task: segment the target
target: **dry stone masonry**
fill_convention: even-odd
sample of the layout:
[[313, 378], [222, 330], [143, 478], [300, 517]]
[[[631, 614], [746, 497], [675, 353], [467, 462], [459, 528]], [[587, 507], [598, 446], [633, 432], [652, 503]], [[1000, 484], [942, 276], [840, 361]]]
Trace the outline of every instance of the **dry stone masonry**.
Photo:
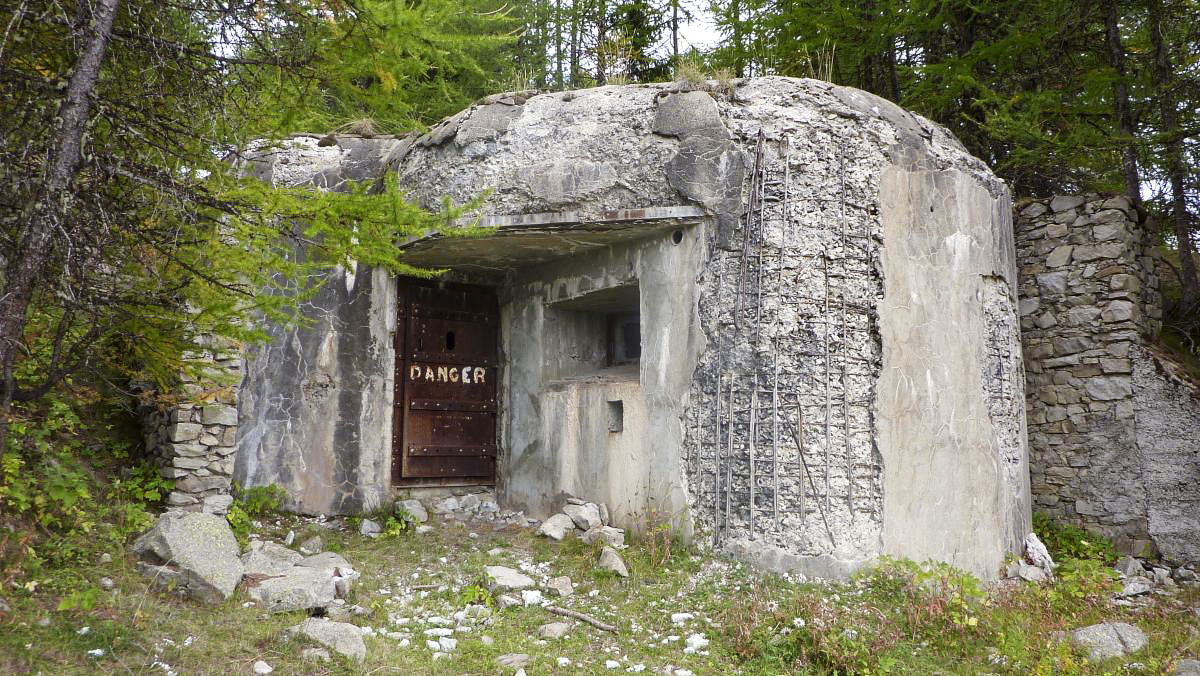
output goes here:
[[1026, 375], [1032, 487], [1036, 509], [1114, 537], [1122, 550], [1143, 556], [1158, 551], [1176, 561], [1200, 560], [1200, 403], [1190, 385], [1173, 374], [1172, 360], [1152, 345], [1162, 325], [1157, 257], [1127, 198], [1089, 195], [1032, 201], [1017, 208], [1016, 237], [1021, 268], [1020, 311]]
[[243, 363], [240, 348], [235, 344], [205, 336], [201, 343], [206, 348], [200, 353], [185, 355], [200, 378], [184, 375], [179, 389], [167, 397], [147, 403], [143, 410], [143, 428], [146, 447], [158, 463], [162, 476], [174, 480], [176, 489], [169, 494], [167, 502], [170, 507], [190, 511], [203, 511], [224, 514], [231, 502], [230, 491], [238, 423], [237, 403]]

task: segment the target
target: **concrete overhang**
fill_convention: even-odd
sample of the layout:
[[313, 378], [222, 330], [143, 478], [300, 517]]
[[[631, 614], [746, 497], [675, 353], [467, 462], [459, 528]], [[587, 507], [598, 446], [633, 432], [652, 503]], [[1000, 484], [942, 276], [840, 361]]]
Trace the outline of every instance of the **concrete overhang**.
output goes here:
[[490, 216], [483, 217], [479, 225], [494, 231], [483, 236], [457, 237], [433, 232], [407, 241], [399, 245], [402, 262], [418, 267], [464, 271], [502, 272], [629, 241], [636, 240], [698, 222], [707, 215], [704, 209], [692, 205], [606, 211], [595, 217], [584, 217], [575, 212]]

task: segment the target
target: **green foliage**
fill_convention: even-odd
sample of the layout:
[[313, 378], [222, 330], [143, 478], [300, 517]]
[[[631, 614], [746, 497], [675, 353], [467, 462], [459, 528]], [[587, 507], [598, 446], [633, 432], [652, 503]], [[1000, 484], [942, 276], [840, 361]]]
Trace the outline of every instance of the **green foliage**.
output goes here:
[[275, 484], [245, 488], [235, 483], [233, 487], [234, 499], [227, 512], [226, 518], [236, 538], [243, 547], [247, 544], [254, 517], [263, 517], [277, 512], [282, 509], [288, 496], [286, 490]]
[[280, 511], [288, 497], [286, 490], [277, 484], [244, 488], [235, 485], [235, 504], [250, 517], [264, 516]]
[[1071, 524], [1055, 522], [1045, 513], [1038, 513], [1033, 516], [1033, 530], [1043, 542], [1056, 562], [1062, 562], [1068, 559], [1090, 560], [1109, 565], [1117, 560], [1115, 547], [1111, 540]]
[[298, 131], [319, 132], [398, 133], [430, 124], [460, 110], [491, 91], [505, 77], [505, 49], [515, 41], [511, 33], [518, 23], [509, 16], [514, 8], [496, 0], [425, 0], [421, 2], [401, 2], [394, 0], [370, 0], [356, 4], [356, 11], [321, 24], [316, 35], [304, 37], [317, 43], [321, 56], [313, 78], [264, 92], [266, 99], [257, 105], [267, 116], [259, 123], [273, 134], [280, 135]]
[[1116, 571], [1102, 560], [1091, 558], [1065, 558], [1060, 562], [1056, 571], [1056, 583], [1048, 589], [1051, 608], [1056, 612], [1062, 614], [1074, 614], [1084, 608], [1105, 608], [1113, 594], [1118, 588], [1117, 581], [1119, 577]]
[[495, 601], [491, 593], [484, 582], [481, 580], [472, 584], [464, 586], [458, 593], [456, 601], [456, 606], [460, 607], [471, 604], [482, 605], [486, 606], [490, 608], [495, 606]]

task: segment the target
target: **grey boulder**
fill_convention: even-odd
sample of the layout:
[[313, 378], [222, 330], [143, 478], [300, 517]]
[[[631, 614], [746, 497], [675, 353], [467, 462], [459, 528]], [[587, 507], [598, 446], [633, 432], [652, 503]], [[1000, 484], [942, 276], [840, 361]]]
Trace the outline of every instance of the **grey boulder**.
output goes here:
[[494, 590], [512, 590], [529, 588], [534, 586], [534, 580], [528, 576], [514, 569], [503, 566], [487, 566], [484, 571], [488, 578], [489, 587]]
[[547, 519], [541, 524], [537, 530], [537, 534], [545, 536], [555, 540], [562, 540], [566, 535], [574, 530], [575, 526], [573, 519], [565, 514], [560, 513], [552, 516]]
[[625, 535], [623, 530], [609, 526], [600, 526], [587, 530], [580, 538], [587, 544], [593, 544], [598, 541], [613, 547], [621, 546], [625, 544]]
[[605, 546], [602, 551], [598, 561], [598, 567], [602, 570], [613, 572], [622, 577], [628, 577], [629, 573], [625, 563], [618, 553], [612, 548]]
[[537, 633], [540, 638], [553, 640], [561, 638], [567, 634], [572, 627], [572, 624], [568, 622], [552, 622], [540, 626]]
[[264, 606], [272, 613], [324, 608], [338, 598], [338, 591], [334, 573], [330, 570], [295, 566], [282, 576], [265, 579], [248, 590], [250, 598]]
[[598, 506], [593, 503], [587, 503], [583, 505], [568, 504], [563, 509], [563, 513], [570, 517], [575, 526], [585, 531], [603, 525], [600, 512]]
[[310, 618], [288, 629], [288, 636], [303, 636], [316, 642], [360, 663], [364, 661], [366, 656], [366, 647], [362, 637], [362, 631], [355, 625], [318, 618]]
[[1137, 652], [1147, 645], [1148, 637], [1142, 630], [1130, 624], [1121, 622], [1105, 622], [1075, 630], [1071, 635], [1073, 642], [1088, 651], [1090, 660], [1097, 661], [1126, 655]]
[[284, 574], [303, 559], [302, 555], [288, 548], [273, 542], [253, 541], [248, 552], [241, 557], [245, 575], [265, 575], [272, 576]]
[[428, 513], [423, 504], [418, 499], [408, 499], [397, 503], [398, 507], [408, 512], [417, 522], [422, 523], [428, 521]]
[[209, 603], [221, 603], [232, 595], [243, 574], [243, 564], [239, 559], [240, 547], [225, 518], [211, 514], [168, 512], [160, 517], [153, 527], [135, 541], [132, 548], [135, 554], [143, 559], [142, 572], [155, 576], [156, 581], [172, 583], [193, 598]]

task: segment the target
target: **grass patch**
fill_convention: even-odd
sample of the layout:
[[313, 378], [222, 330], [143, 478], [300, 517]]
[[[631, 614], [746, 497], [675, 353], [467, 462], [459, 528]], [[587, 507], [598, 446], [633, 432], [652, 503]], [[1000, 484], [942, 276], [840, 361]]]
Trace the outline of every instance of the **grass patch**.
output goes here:
[[[348, 602], [367, 610], [349, 621], [374, 628], [365, 665], [340, 660], [322, 664], [301, 661], [301, 642], [284, 638], [286, 628], [303, 620], [303, 613], [269, 615], [246, 603], [243, 590], [222, 606], [206, 606], [151, 591], [132, 560], [117, 551], [111, 563], [86, 563], [73, 570], [74, 577], [98, 586], [101, 576], [114, 579], [114, 590], [101, 590], [92, 607], [58, 610], [62, 591], [5, 590], [12, 612], [0, 618], [0, 673], [164, 673], [161, 663], [181, 674], [249, 673], [255, 660], [266, 660], [280, 674], [495, 674], [497, 656], [517, 651], [532, 656], [527, 673], [610, 673], [604, 661], [617, 660], [621, 672], [640, 664], [648, 674], [670, 665], [700, 674], [869, 673], [1162, 673], [1198, 651], [1200, 592], [1191, 587], [1137, 609], [1111, 606], [1112, 579], [1097, 560], [1063, 564], [1055, 584], [1041, 587], [1016, 582], [989, 586], [944, 565], [889, 560], [843, 584], [806, 584], [749, 570], [745, 566], [671, 542], [647, 537], [622, 552], [631, 574], [628, 580], [594, 570], [600, 547], [571, 538], [556, 544], [520, 528], [494, 532], [490, 524], [441, 523], [424, 536], [407, 530], [392, 537], [364, 538], [346, 522], [332, 530], [295, 516], [266, 516], [256, 534], [278, 540], [294, 529], [298, 542], [316, 534], [363, 573]], [[576, 583], [575, 595], [550, 600], [621, 628], [615, 635], [579, 623], [561, 640], [541, 641], [535, 635], [540, 624], [564, 620], [536, 606], [499, 610], [483, 580], [486, 565], [505, 565], [523, 570], [541, 583], [564, 574]], [[1149, 648], [1133, 656], [1094, 666], [1060, 639], [1060, 633], [1106, 619], [1136, 623], [1152, 637]], [[421, 618], [450, 617], [468, 605], [491, 603], [492, 616], [455, 635], [459, 648], [445, 660], [431, 661]], [[683, 651], [688, 635], [703, 633], [711, 645], [699, 652]], [[380, 632], [406, 632], [410, 646]], [[691, 614], [676, 625], [673, 613]]]

